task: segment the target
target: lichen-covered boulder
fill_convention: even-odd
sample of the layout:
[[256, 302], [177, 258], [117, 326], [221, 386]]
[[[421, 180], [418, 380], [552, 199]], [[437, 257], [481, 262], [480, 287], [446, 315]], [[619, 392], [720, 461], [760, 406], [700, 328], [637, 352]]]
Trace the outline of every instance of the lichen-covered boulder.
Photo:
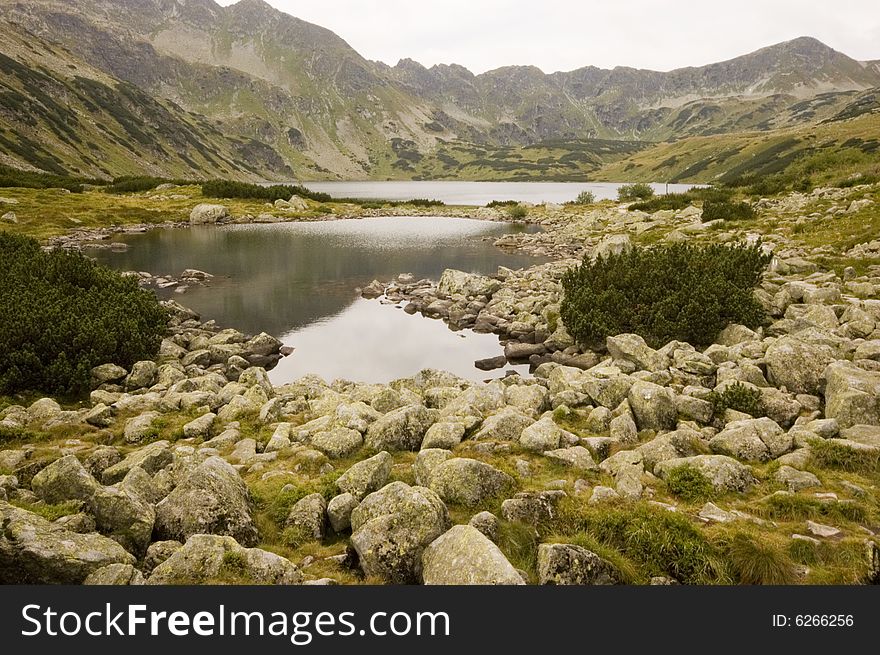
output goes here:
[[784, 387], [791, 393], [818, 394], [822, 375], [826, 367], [835, 359], [833, 350], [827, 345], [802, 341], [792, 336], [785, 336], [778, 339], [767, 348], [765, 358], [769, 382], [777, 387]]
[[473, 439], [478, 440], [511, 441], [518, 440], [523, 431], [535, 422], [533, 418], [512, 407], [505, 407], [484, 420], [479, 430], [474, 434]]
[[259, 535], [251, 513], [251, 501], [247, 486], [233, 467], [221, 458], [212, 456], [194, 468], [182, 482], [156, 506], [156, 533], [159, 539], [185, 541], [194, 534], [228, 535], [246, 547], [259, 542]]
[[92, 573], [110, 564], [135, 564], [135, 558], [116, 542], [98, 534], [79, 534], [52, 523], [33, 513], [0, 501], [0, 584], [80, 584]]
[[215, 224], [220, 220], [228, 218], [230, 214], [228, 208], [222, 205], [202, 203], [195, 206], [191, 211], [189, 219], [191, 225]]
[[778, 457], [791, 450], [793, 443], [792, 435], [787, 433], [769, 418], [760, 418], [730, 422], [724, 430], [710, 440], [709, 445], [713, 452], [749, 461], [764, 461]]
[[375, 451], [387, 451], [418, 450], [427, 431], [434, 422], [434, 418], [431, 412], [423, 405], [417, 404], [403, 407], [389, 412], [371, 424], [367, 429], [365, 442], [367, 447]]
[[848, 362], [834, 362], [825, 369], [823, 376], [826, 381], [825, 391], [826, 417], [837, 419], [840, 427], [845, 428], [857, 425], [880, 425], [880, 372], [864, 370]]
[[387, 451], [382, 451], [374, 456], [353, 465], [341, 476], [337, 479], [336, 484], [340, 491], [351, 493], [357, 500], [361, 500], [367, 495], [383, 487], [388, 480], [393, 462], [391, 455]]
[[534, 452], [542, 452], [550, 450], [555, 450], [565, 445], [570, 445], [579, 441], [577, 437], [559, 427], [553, 420], [552, 416], [548, 415], [522, 430], [519, 439], [521, 447]]
[[591, 551], [577, 545], [556, 543], [558, 544], [542, 544], [538, 547], [537, 568], [539, 583], [543, 585], [612, 585], [621, 583], [619, 574], [615, 567]]
[[637, 379], [632, 385], [628, 393], [627, 397], [637, 425], [640, 430], [670, 430], [676, 425], [677, 413], [674, 394], [671, 389], [649, 382]]
[[427, 585], [522, 585], [526, 583], [496, 545], [477, 529], [469, 525], [456, 525], [433, 541], [422, 554], [422, 582]]
[[318, 541], [322, 540], [325, 534], [327, 521], [327, 502], [321, 494], [314, 493], [304, 497], [295, 503], [288, 514], [286, 525], [299, 531], [303, 538]]
[[351, 543], [358, 555], [361, 567], [366, 575], [394, 584], [411, 584], [419, 581], [421, 572], [421, 558], [424, 548], [449, 528], [449, 519], [446, 507], [433, 491], [423, 487], [411, 487], [402, 482], [394, 482], [366, 497], [351, 514], [352, 531]]
[[451, 458], [438, 465], [431, 474], [429, 486], [445, 502], [474, 507], [489, 499], [513, 489], [515, 483], [512, 477], [490, 465], [480, 461], [466, 458]]
[[132, 565], [119, 563], [106, 566], [90, 574], [83, 582], [84, 585], [109, 586], [144, 585], [144, 579], [143, 574]]
[[89, 510], [94, 518], [98, 531], [116, 541], [136, 557], [141, 558], [150, 542], [155, 520], [155, 510], [150, 502], [133, 493], [114, 487], [101, 487], [88, 502]]
[[104, 484], [114, 484], [124, 479], [131, 469], [135, 467], [141, 467], [148, 473], [152, 475], [163, 469], [175, 460], [168, 441], [157, 441], [132, 452], [121, 461], [106, 468], [102, 474], [102, 480]]
[[186, 543], [153, 569], [145, 584], [152, 585], [171, 585], [200, 584], [218, 581], [227, 581], [263, 585], [283, 585], [300, 584], [304, 577], [297, 566], [285, 558], [273, 553], [256, 548], [244, 548], [231, 537], [199, 534], [189, 538]]
[[34, 476], [31, 484], [33, 492], [46, 503], [55, 504], [71, 500], [88, 501], [101, 486], [85, 468], [74, 455], [67, 455], [48, 465]]

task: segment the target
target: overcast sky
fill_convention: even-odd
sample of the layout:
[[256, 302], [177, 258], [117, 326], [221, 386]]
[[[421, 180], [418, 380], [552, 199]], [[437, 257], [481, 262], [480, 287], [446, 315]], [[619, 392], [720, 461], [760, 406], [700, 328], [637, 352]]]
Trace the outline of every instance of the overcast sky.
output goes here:
[[[269, 4], [302, 19], [333, 30], [366, 58], [393, 64], [406, 56], [429, 66], [438, 63], [459, 63], [477, 73], [510, 64], [533, 64], [548, 72], [592, 65], [608, 68], [621, 65], [662, 70], [721, 61], [775, 43], [807, 34], [859, 60], [880, 59], [880, 0], [712, 0], [671, 2], [660, 0], [379, 0], [268, 0]], [[219, 0], [221, 5], [233, 4], [232, 0]]]

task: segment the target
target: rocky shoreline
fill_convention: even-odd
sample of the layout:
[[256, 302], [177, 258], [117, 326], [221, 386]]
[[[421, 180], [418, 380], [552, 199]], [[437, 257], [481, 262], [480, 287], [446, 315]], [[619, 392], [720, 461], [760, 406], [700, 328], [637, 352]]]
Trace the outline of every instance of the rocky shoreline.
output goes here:
[[[498, 244], [554, 258], [550, 263], [488, 277], [448, 270], [437, 283], [400, 277], [365, 289], [455, 327], [494, 333], [506, 341], [504, 361], [530, 361], [535, 373], [477, 384], [433, 369], [385, 385], [322, 380], [312, 375], [276, 388], [264, 372], [280, 357], [281, 344], [266, 334], [251, 338], [205, 323], [174, 302], [171, 331], [155, 362], [139, 362], [129, 372], [109, 364], [94, 370], [95, 388], [88, 404], [67, 410], [50, 398], [0, 411], [0, 427], [17, 437], [0, 454], [0, 581], [129, 584], [236, 582], [264, 584], [618, 584], [738, 582], [735, 563], [687, 568], [675, 547], [664, 551], [660, 565], [608, 533], [603, 541], [594, 536], [603, 521], [638, 521], [721, 559], [730, 540], [747, 539], [783, 554], [786, 581], [801, 583], [862, 583], [880, 580], [878, 483], [880, 471], [880, 269], [874, 262], [845, 268], [841, 276], [820, 264], [829, 247], [797, 245], [784, 230], [856, 207], [865, 212], [874, 187], [854, 187], [761, 201], [762, 218], [776, 226], [769, 232], [701, 222], [697, 208], [647, 215], [618, 205], [573, 212], [549, 206], [535, 213], [544, 233], [506, 236]], [[775, 257], [756, 294], [773, 321], [758, 331], [732, 324], [705, 350], [677, 341], [653, 350], [637, 335], [610, 336], [602, 350], [586, 351], [573, 342], [559, 318], [560, 276], [582, 254], [621, 250], [646, 240], [652, 242], [762, 240]], [[718, 403], [731, 389], [755, 399], [751, 414]]]

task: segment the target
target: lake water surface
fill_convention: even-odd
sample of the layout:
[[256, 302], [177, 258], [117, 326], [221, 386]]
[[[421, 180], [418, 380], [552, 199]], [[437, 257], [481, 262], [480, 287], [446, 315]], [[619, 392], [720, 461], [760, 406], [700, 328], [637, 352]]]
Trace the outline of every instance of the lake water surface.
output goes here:
[[[592, 182], [482, 182], [460, 181], [341, 181], [337, 182], [305, 182], [305, 186], [314, 191], [329, 193], [332, 197], [395, 200], [405, 200], [423, 198], [440, 200], [449, 205], [483, 206], [494, 200], [513, 200], [538, 204], [545, 202], [562, 203], [573, 201], [581, 191], [592, 191], [598, 200], [617, 198], [617, 191], [621, 184]], [[694, 186], [686, 184], [651, 184], [657, 194], [685, 192]]]
[[277, 385], [313, 372], [330, 381], [338, 377], [359, 381], [384, 382], [416, 373], [423, 368], [440, 368], [477, 381], [491, 376], [474, 368], [473, 361], [503, 353], [496, 336], [465, 331], [453, 332], [443, 323], [358, 297], [354, 290], [376, 279], [387, 281], [401, 273], [411, 273], [417, 278], [438, 279], [445, 268], [493, 275], [499, 266], [520, 268], [540, 263], [542, 259], [505, 252], [493, 246], [492, 241], [502, 235], [536, 228], [468, 219], [395, 217], [349, 220], [157, 230], [118, 237], [130, 247], [126, 251], [100, 250], [95, 253], [98, 260], [115, 268], [176, 276], [189, 267], [216, 275], [209, 287], [195, 287], [181, 295], [165, 289], [160, 295], [172, 297], [222, 326], [250, 333], [269, 332], [297, 350], [269, 374]]

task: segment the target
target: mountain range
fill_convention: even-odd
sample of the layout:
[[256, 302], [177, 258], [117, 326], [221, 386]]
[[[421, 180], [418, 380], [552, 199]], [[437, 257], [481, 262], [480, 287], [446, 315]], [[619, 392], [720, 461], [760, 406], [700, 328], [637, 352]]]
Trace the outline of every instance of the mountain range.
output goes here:
[[406, 58], [394, 66], [365, 59], [333, 32], [282, 13], [261, 0], [242, 0], [225, 8], [206, 0], [0, 0], [0, 165], [102, 177], [131, 174], [282, 180], [454, 178], [477, 179], [580, 179], [660, 143], [691, 137], [762, 132], [818, 124], [865, 104], [880, 84], [880, 62], [859, 62], [809, 37], [799, 38], [720, 63], [665, 72], [619, 67], [609, 70], [589, 66], [568, 72], [545, 73], [536, 67], [508, 66], [477, 75], [458, 65], [425, 66]]

